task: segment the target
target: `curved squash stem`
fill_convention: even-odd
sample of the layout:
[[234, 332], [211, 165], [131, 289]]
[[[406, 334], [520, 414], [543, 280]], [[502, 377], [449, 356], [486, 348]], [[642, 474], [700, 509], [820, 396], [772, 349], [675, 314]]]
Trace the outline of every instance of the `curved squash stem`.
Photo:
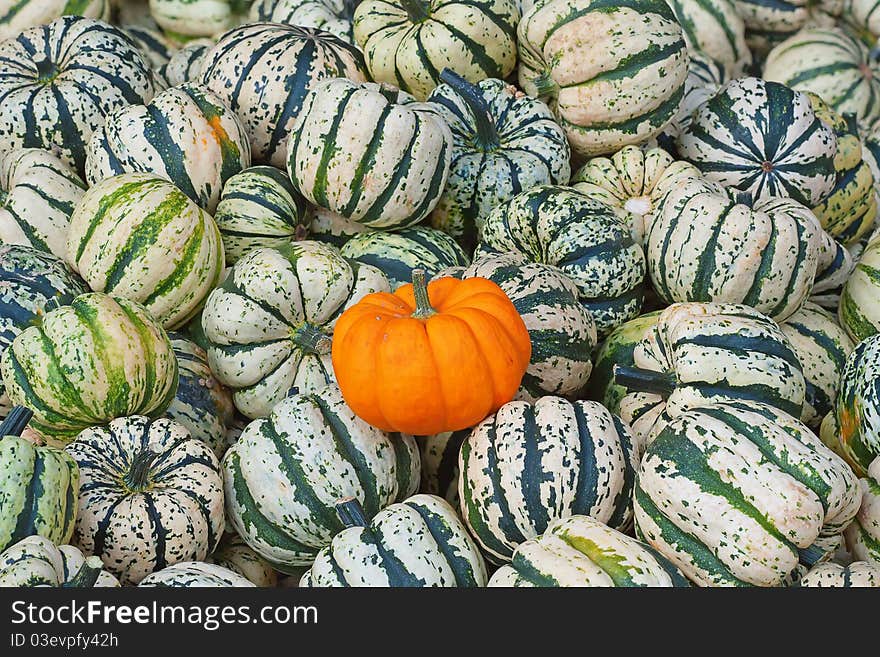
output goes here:
[[436, 314], [436, 310], [431, 306], [427, 289], [426, 274], [425, 270], [421, 269], [414, 269], [412, 272], [412, 280], [413, 290], [416, 308], [411, 317], [419, 319], [426, 319]]
[[421, 0], [401, 0], [401, 4], [407, 12], [410, 21], [414, 23], [419, 23], [428, 19], [430, 15], [428, 3]]
[[0, 439], [4, 436], [20, 436], [33, 415], [33, 411], [27, 407], [21, 406], [14, 406], [5, 419], [0, 425]]
[[350, 497], [341, 499], [335, 505], [340, 519], [345, 527], [366, 527], [368, 523], [366, 517], [363, 507], [356, 498]]
[[307, 352], [318, 355], [324, 355], [330, 352], [332, 344], [331, 337], [315, 326], [307, 322], [296, 328], [293, 337], [293, 342]]
[[676, 380], [673, 374], [668, 372], [660, 372], [633, 367], [615, 365], [613, 369], [613, 376], [615, 383], [632, 391], [643, 392], [659, 395], [665, 399], [676, 389]]
[[148, 475], [150, 468], [155, 460], [159, 456], [159, 452], [154, 450], [153, 445], [148, 445], [145, 449], [136, 455], [129, 470], [122, 478], [123, 482], [128, 489], [134, 492], [140, 492], [146, 490], [149, 484]]
[[495, 123], [490, 111], [489, 107], [481, 93], [478, 85], [473, 84], [450, 69], [444, 68], [439, 76], [441, 80], [452, 88], [455, 93], [463, 100], [473, 114], [477, 131], [475, 146], [484, 152], [490, 152], [496, 149], [500, 142]]
[[97, 556], [90, 556], [85, 559], [83, 564], [74, 576], [66, 582], [62, 584], [61, 588], [93, 588], [103, 568], [102, 560]]
[[549, 74], [548, 72], [543, 72], [540, 76], [532, 80], [532, 84], [535, 86], [538, 97], [554, 96], [558, 90], [558, 86]]

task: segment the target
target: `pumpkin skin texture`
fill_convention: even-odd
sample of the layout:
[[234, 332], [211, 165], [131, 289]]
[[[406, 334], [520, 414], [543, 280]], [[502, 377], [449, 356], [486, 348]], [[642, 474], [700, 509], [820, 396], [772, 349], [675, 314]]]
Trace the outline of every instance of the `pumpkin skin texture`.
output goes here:
[[195, 561], [187, 561], [168, 566], [147, 576], [138, 583], [138, 587], [182, 588], [256, 587], [256, 585], [241, 574], [220, 565]]
[[270, 22], [314, 28], [328, 32], [350, 44], [355, 45], [353, 30], [354, 11], [359, 0], [256, 0], [251, 6], [249, 16], [251, 22]]
[[133, 103], [149, 102], [154, 92], [153, 76], [148, 62], [123, 32], [101, 21], [73, 16], [65, 16], [45, 25], [27, 29], [16, 37], [0, 43], [0, 55], [5, 63], [0, 73], [0, 96], [4, 100], [0, 112], [0, 152], [20, 147], [36, 147], [52, 151], [81, 174], [84, 170], [86, 145], [94, 130], [100, 127], [107, 114], [120, 107]]
[[435, 207], [445, 186], [450, 166], [452, 139], [450, 129], [429, 104], [415, 102], [409, 94], [387, 86], [336, 78], [318, 83], [304, 101], [288, 144], [287, 171], [294, 186], [309, 202], [372, 228], [392, 230], [420, 223]]
[[18, 335], [3, 355], [0, 370], [11, 401], [35, 410], [29, 427], [54, 443], [66, 444], [86, 427], [103, 424], [115, 418], [137, 413], [157, 417], [164, 414], [175, 394], [178, 380], [177, 362], [166, 332], [142, 307], [128, 300], [113, 298], [97, 292], [75, 297], [70, 304], [48, 312], [38, 326], [31, 326]]
[[439, 72], [447, 67], [473, 83], [488, 78], [505, 78], [513, 71], [516, 61], [516, 27], [521, 15], [514, 0], [492, 0], [476, 3], [463, 0], [362, 0], [354, 12], [354, 38], [363, 51], [372, 78], [378, 82], [391, 84], [410, 93], [423, 101], [440, 82]]
[[0, 155], [0, 243], [28, 245], [64, 259], [66, 252], [66, 235], [73, 210], [85, 192], [86, 185], [70, 167], [50, 152], [39, 149], [23, 148]]
[[692, 120], [694, 111], [719, 92], [722, 87], [731, 77], [722, 65], [699, 51], [689, 51], [688, 75], [685, 82], [682, 100], [675, 117], [663, 130], [657, 138], [659, 144], [672, 153], [676, 152], [675, 141], [684, 129]]
[[859, 510], [852, 524], [847, 528], [845, 533], [847, 546], [856, 560], [865, 560], [880, 565], [880, 456], [869, 465], [866, 475], [860, 481], [860, 487], [862, 496]]
[[[299, 587], [485, 587], [487, 575], [482, 556], [453, 508], [444, 500], [438, 497], [420, 494], [409, 498], [401, 503], [388, 506], [369, 521], [358, 510], [346, 519], [348, 527], [333, 538], [331, 544], [320, 551], [314, 563], [301, 579]], [[351, 501], [338, 507], [355, 506]]]
[[250, 137], [252, 156], [255, 162], [269, 164], [281, 168], [285, 165], [286, 143], [309, 91], [322, 79], [340, 76], [359, 82], [367, 80], [361, 53], [354, 47], [327, 33], [313, 29], [269, 23], [252, 23], [229, 30], [205, 56], [202, 68], [202, 83], [224, 101], [241, 119]]
[[840, 322], [855, 343], [880, 332], [880, 280], [880, 239], [874, 238], [868, 243], [857, 262], [853, 271], [845, 283], [841, 294], [838, 312]]
[[117, 24], [123, 25], [122, 29], [134, 43], [150, 64], [156, 74], [169, 60], [176, 48], [170, 39], [160, 30], [141, 24], [123, 24], [117, 21]]
[[419, 482], [419, 452], [414, 440], [410, 436], [386, 434], [356, 417], [346, 405], [337, 387], [332, 385], [314, 393], [293, 395], [276, 404], [269, 417], [250, 423], [223, 459], [227, 514], [231, 526], [253, 550], [278, 570], [292, 574], [297, 567], [311, 564], [318, 553], [344, 526], [335, 513], [334, 505], [343, 497], [357, 497], [370, 518], [392, 502], [404, 500], [415, 492]]
[[798, 587], [842, 587], [865, 588], [880, 588], [880, 565], [863, 561], [856, 561], [847, 566], [843, 566], [835, 563], [825, 563], [817, 565], [799, 580]]
[[235, 8], [246, 3], [239, 3], [234, 0], [149, 0], [150, 15], [163, 30], [181, 40], [191, 36], [211, 36], [228, 28], [235, 20]]
[[126, 173], [108, 179], [90, 188], [73, 213], [68, 238], [67, 262], [95, 291], [126, 298], [141, 304], [167, 329], [177, 328], [185, 324], [198, 310], [222, 273], [224, 258], [220, 234], [211, 216], [200, 208], [172, 183], [150, 173]]
[[680, 25], [665, 0], [648, 0], [622, 5], [611, 0], [551, 0], [539, 4], [526, 13], [518, 27], [519, 67], [518, 74], [520, 87], [529, 95], [546, 99], [568, 136], [573, 152], [586, 157], [611, 153], [626, 145], [642, 142], [658, 134], [675, 115], [682, 97], [688, 62], [687, 50]]
[[752, 56], [746, 43], [744, 22], [737, 10], [734, 0], [669, 0], [668, 3], [682, 27], [683, 34], [690, 53], [700, 52], [720, 63], [732, 77], [741, 77], [744, 68], [751, 63]]
[[570, 174], [570, 149], [564, 132], [544, 103], [525, 95], [504, 81], [490, 78], [474, 85], [447, 70], [440, 74], [443, 81], [427, 99], [451, 128], [453, 143], [450, 171], [445, 190], [430, 218], [431, 224], [455, 237], [470, 251], [475, 244], [477, 230], [493, 207], [532, 187], [545, 184], [567, 184]]
[[694, 407], [667, 423], [642, 456], [634, 497], [637, 535], [678, 566], [687, 577], [700, 586], [779, 586], [798, 564], [799, 551], [810, 546], [820, 537], [840, 534], [858, 510], [858, 485], [852, 471], [841, 459], [822, 444], [808, 428], [789, 415], [762, 404], [740, 401]]
[[210, 563], [226, 568], [246, 578], [258, 587], [275, 587], [278, 583], [278, 575], [274, 569], [248, 546], [239, 535], [233, 532], [226, 532], [215, 550], [209, 558]]
[[82, 432], [65, 450], [78, 462], [81, 474], [81, 488], [75, 537], [76, 544], [88, 553], [100, 556], [108, 570], [118, 576], [123, 584], [136, 584], [148, 574], [182, 561], [205, 559], [216, 547], [224, 528], [223, 483], [217, 458], [207, 444], [191, 437], [183, 426], [165, 418], [153, 420], [140, 415], [114, 419], [105, 427], [93, 427]]
[[459, 489], [462, 516], [490, 561], [501, 564], [510, 562], [516, 546], [545, 532], [552, 521], [574, 515], [588, 515], [614, 528], [625, 528], [631, 520], [631, 494], [638, 462], [638, 451], [625, 424], [596, 402], [584, 401], [571, 402], [559, 397], [546, 396], [532, 404], [518, 401], [507, 404], [472, 430], [462, 445], [459, 457], [460, 478]]
[[836, 180], [834, 165], [836, 138], [832, 130], [816, 117], [807, 95], [777, 83], [754, 78], [741, 78], [729, 82], [713, 97], [697, 109], [691, 121], [679, 136], [676, 144], [679, 155], [695, 164], [710, 180], [750, 193], [755, 201], [775, 197], [790, 197], [799, 203], [812, 207], [822, 202], [833, 190]]
[[186, 82], [199, 82], [202, 78], [202, 69], [206, 55], [214, 45], [214, 41], [207, 39], [197, 39], [187, 43], [187, 45], [174, 52], [171, 56], [166, 65], [162, 67], [160, 71], [168, 83], [169, 87], [175, 87]]
[[274, 167], [256, 166], [247, 169], [229, 178], [224, 185], [220, 200], [214, 213], [214, 219], [221, 233], [227, 265], [232, 265], [246, 253], [254, 248], [279, 246], [292, 241], [302, 240], [308, 237], [310, 218], [305, 201], [292, 186], [287, 175]]
[[76, 15], [108, 21], [111, 13], [112, 0], [51, 0], [40, 0], [28, 2], [21, 2], [10, 0], [1, 7], [2, 15], [0, 19], [0, 40], [11, 39], [27, 28], [44, 25], [62, 16]]
[[277, 247], [253, 250], [238, 261], [226, 278], [209, 296], [202, 314], [201, 324], [208, 344], [208, 363], [218, 380], [232, 389], [235, 408], [250, 418], [266, 417], [274, 405], [295, 389], [304, 392], [318, 390], [334, 380], [328, 342], [335, 323], [342, 312], [370, 293], [389, 291], [387, 278], [376, 268], [343, 258], [334, 247], [311, 241], [303, 241]]
[[183, 84], [159, 93], [146, 105], [130, 105], [109, 115], [104, 125], [93, 134], [87, 148], [86, 176], [91, 186], [115, 175], [131, 172], [151, 173], [172, 182], [200, 207], [214, 213], [224, 184], [232, 176], [251, 165], [250, 144], [242, 123], [222, 100], [203, 86], [192, 83]]
[[43, 587], [77, 588], [94, 587], [119, 587], [120, 583], [113, 575], [103, 569], [100, 557], [85, 557], [79, 549], [71, 545], [57, 545], [43, 536], [34, 535], [20, 541], [0, 554], [0, 588]]
[[474, 257], [502, 253], [518, 253], [535, 262], [556, 266], [577, 285], [580, 300], [593, 317], [600, 336], [604, 336], [620, 324], [638, 314], [642, 304], [645, 262], [643, 249], [633, 239], [628, 228], [610, 207], [569, 188], [542, 185], [522, 193], [491, 211], [480, 231], [480, 240]]
[[347, 403], [358, 416], [380, 429], [416, 435], [428, 435], [471, 427], [514, 397], [529, 362], [532, 346], [525, 324], [510, 300], [496, 283], [480, 277], [461, 281], [453, 278], [437, 279], [425, 286], [423, 270], [414, 272], [414, 283], [399, 288], [394, 294], [382, 293], [369, 295], [343, 313], [335, 326], [332, 350], [332, 361], [337, 380]]
[[509, 565], [503, 566], [495, 572], [488, 583], [488, 587], [689, 587], [689, 582], [674, 565], [648, 546], [588, 516], [576, 515], [552, 522], [543, 534], [518, 546]]

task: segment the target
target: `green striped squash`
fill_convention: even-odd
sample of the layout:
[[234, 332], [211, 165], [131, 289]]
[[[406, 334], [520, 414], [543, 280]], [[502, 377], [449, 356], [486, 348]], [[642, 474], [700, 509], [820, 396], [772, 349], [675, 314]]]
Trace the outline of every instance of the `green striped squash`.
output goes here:
[[72, 214], [68, 240], [67, 262], [95, 291], [129, 299], [141, 304], [169, 330], [183, 326], [197, 311], [218, 281], [223, 270], [224, 256], [220, 234], [211, 216], [201, 209], [173, 184], [155, 175], [147, 173], [125, 173], [108, 179], [90, 188]]
[[658, 144], [672, 153], [676, 152], [675, 141], [680, 133], [689, 125], [693, 118], [693, 114], [696, 110], [719, 92], [725, 83], [730, 80], [730, 76], [722, 64], [704, 54], [700, 51], [689, 50], [688, 74], [685, 82], [683, 96], [677, 112], [672, 120], [657, 137]]
[[408, 92], [423, 101], [440, 82], [439, 74], [442, 69], [448, 68], [474, 83], [487, 78], [505, 78], [513, 72], [516, 62], [516, 27], [521, 15], [515, 0], [361, 0], [354, 13], [354, 38], [363, 51], [372, 80], [389, 84]]
[[369, 521], [357, 500], [348, 499], [336, 506], [346, 528], [334, 537], [329, 545], [320, 551], [311, 567], [300, 580], [300, 587], [484, 587], [487, 582], [487, 573], [482, 556], [453, 508], [444, 500], [438, 497], [420, 494], [409, 498], [401, 503], [389, 505]]
[[691, 407], [732, 399], [761, 402], [797, 417], [803, 413], [806, 387], [805, 377], [795, 349], [775, 322], [750, 307], [741, 305], [691, 302], [675, 304], [661, 312], [655, 325], [633, 349], [633, 366], [617, 365], [614, 369], [615, 384], [626, 386], [629, 392], [620, 402], [621, 418], [630, 425], [639, 444], [647, 444], [668, 421]]
[[97, 293], [76, 296], [68, 305], [52, 310], [44, 315], [41, 322], [22, 331], [3, 354], [0, 370], [11, 401], [35, 410], [30, 427], [46, 438], [63, 444], [71, 440], [85, 428], [106, 423], [114, 418], [135, 414], [157, 417], [163, 415], [175, 395], [178, 379], [177, 363], [166, 332], [142, 307], [130, 301]]
[[293, 241], [305, 239], [308, 233], [310, 219], [305, 202], [292, 186], [289, 179], [282, 171], [270, 166], [254, 166], [234, 175], [225, 182], [214, 217], [222, 238], [227, 264], [232, 265], [246, 253], [255, 248], [280, 245]]
[[560, 397], [546, 396], [532, 404], [521, 401], [510, 402], [474, 428], [462, 445], [459, 458], [460, 477], [459, 492], [462, 516], [489, 559], [500, 564], [510, 562], [517, 546], [545, 532], [552, 521], [574, 515], [588, 515], [613, 528], [625, 527], [631, 519], [631, 495], [639, 457], [627, 426], [598, 403], [589, 401], [570, 402]]
[[[88, 291], [86, 285], [69, 270], [63, 261], [51, 255], [27, 246], [0, 244], [0, 354], [7, 349], [17, 335], [30, 326], [39, 324], [43, 316], [51, 310], [68, 304], [77, 296]], [[2, 376], [0, 376], [0, 416], [5, 416], [10, 406]]]
[[658, 134], [675, 116], [682, 98], [688, 65], [687, 49], [680, 24], [665, 0], [548, 0], [538, 4], [524, 16], [518, 27], [519, 64], [518, 77], [521, 88], [530, 95], [546, 99], [568, 136], [573, 151], [580, 156], [594, 156], [613, 152], [626, 145], [642, 142]]
[[159, 30], [144, 24], [137, 24], [133, 25], [124, 25], [120, 28], [134, 43], [149, 63], [154, 71], [159, 69], [167, 63], [176, 49], [170, 39]]
[[337, 386], [331, 385], [318, 392], [292, 395], [275, 406], [270, 417], [251, 422], [227, 452], [222, 462], [225, 484], [227, 516], [232, 527], [254, 551], [278, 570], [291, 574], [295, 567], [312, 564], [318, 554], [344, 526], [336, 514], [334, 506], [340, 498], [355, 497], [362, 504], [369, 519], [393, 502], [403, 500], [414, 493], [419, 483], [419, 453], [415, 442], [408, 436], [384, 433], [356, 417], [345, 403]]
[[246, 578], [258, 587], [276, 587], [278, 582], [278, 575], [274, 569], [248, 546], [239, 535], [233, 532], [226, 532], [220, 542], [217, 548], [209, 558], [209, 562], [230, 570]]
[[576, 515], [552, 522], [542, 535], [519, 545], [515, 551], [511, 563], [498, 569], [489, 580], [489, 587], [688, 587], [689, 582], [674, 565], [650, 547], [587, 516]]
[[173, 53], [167, 63], [159, 70], [168, 83], [169, 87], [175, 87], [187, 82], [197, 83], [201, 81], [202, 75], [202, 69], [206, 55], [215, 43], [209, 39], [195, 39]]
[[100, 556], [106, 568], [117, 576], [123, 584], [136, 584], [148, 574], [179, 562], [204, 559], [214, 550], [224, 530], [224, 506], [223, 483], [217, 458], [207, 444], [190, 436], [184, 426], [165, 418], [154, 420], [141, 415], [114, 419], [108, 425], [84, 430], [66, 449], [80, 467], [81, 483], [75, 538], [76, 544], [87, 553]]
[[859, 121], [858, 124], [858, 131], [862, 141], [862, 156], [865, 162], [868, 163], [874, 178], [875, 187], [880, 193], [880, 121], [871, 124]]
[[370, 228], [323, 208], [315, 208], [312, 214], [311, 223], [309, 227], [309, 236], [313, 239], [340, 248], [352, 237], [361, 233], [370, 232]]
[[545, 184], [567, 184], [570, 174], [570, 151], [564, 131], [555, 121], [548, 107], [542, 102], [526, 96], [504, 81], [492, 78], [473, 84], [447, 69], [440, 74], [443, 81], [429, 96], [428, 100], [448, 124], [452, 133], [452, 153], [450, 171], [445, 190], [430, 218], [432, 225], [447, 232], [471, 250], [475, 244], [477, 230], [493, 207], [532, 187]]
[[840, 534], [858, 510], [858, 482], [847, 465], [816, 438], [809, 429], [788, 414], [754, 402], [739, 401], [694, 407], [669, 422], [643, 453], [634, 499], [637, 535], [677, 565], [688, 578], [700, 586], [779, 586], [798, 564], [800, 551], [810, 547], [818, 537]]
[[306, 98], [296, 121], [288, 147], [287, 169], [294, 187], [312, 203], [372, 228], [397, 229], [421, 222], [435, 207], [443, 191], [449, 171], [453, 137], [446, 123], [429, 104], [414, 102], [410, 95], [391, 87], [337, 78], [318, 83]]
[[369, 293], [390, 291], [386, 277], [376, 268], [343, 258], [334, 247], [312, 241], [304, 241], [271, 248], [253, 250], [236, 263], [224, 281], [209, 296], [202, 314], [202, 327], [208, 343], [208, 361], [212, 371], [220, 382], [232, 388], [235, 406], [247, 417], [256, 418], [267, 416], [273, 407], [293, 390], [304, 392], [320, 389], [334, 379], [330, 353], [330, 338], [335, 321], [343, 311]]
[[246, 10], [248, 3], [235, 0], [149, 0], [150, 16], [168, 34], [181, 41], [194, 36], [211, 36], [228, 28], [239, 20], [236, 14], [240, 6]]
[[875, 44], [880, 33], [880, 6], [877, 0], [848, 0], [846, 6], [847, 11], [845, 13], [844, 19], [866, 43]]
[[80, 174], [84, 171], [86, 145], [93, 132], [102, 125], [107, 115], [117, 108], [134, 103], [148, 102], [154, 94], [154, 80], [149, 63], [127, 36], [118, 29], [101, 21], [75, 16], [64, 16], [46, 25], [28, 28], [16, 37], [0, 42], [0, 58], [5, 63], [0, 70], [0, 152], [22, 147], [34, 147], [51, 151]]
[[39, 446], [20, 436], [31, 416], [31, 412], [23, 407], [15, 407], [0, 427], [0, 552], [28, 536], [37, 535], [45, 537], [57, 544], [68, 543], [73, 533], [79, 489], [79, 471], [76, 463], [63, 451], [55, 448]]
[[709, 179], [751, 194], [756, 201], [776, 197], [790, 197], [799, 203], [811, 207], [819, 204], [833, 191], [836, 181], [834, 158], [836, 151], [836, 138], [831, 128], [817, 118], [807, 95], [781, 84], [754, 78], [740, 78], [727, 83], [718, 93], [697, 109], [690, 122], [679, 135], [676, 144], [680, 156], [696, 165]]
[[77, 15], [106, 21], [110, 19], [112, 0], [9, 0], [0, 7], [0, 40], [11, 39], [27, 28], [44, 25], [62, 16]]
[[147, 105], [129, 105], [110, 114], [103, 126], [94, 133], [87, 147], [86, 177], [91, 186], [121, 173], [138, 172], [149, 173], [170, 181], [201, 207], [213, 213], [217, 206], [225, 181], [250, 165], [250, 146], [246, 132], [240, 121], [221, 99], [203, 86], [192, 83], [185, 83], [157, 94]]
[[628, 228], [618, 217], [613, 209], [573, 189], [554, 186], [540, 186], [522, 193], [491, 211], [480, 231], [480, 238], [475, 257], [491, 254], [512, 253], [523, 255], [527, 260], [557, 267], [577, 285], [580, 301], [592, 315], [600, 336], [606, 335], [617, 326], [638, 314], [642, 304], [645, 263], [643, 249], [633, 239]]
[[459, 278], [479, 277], [488, 279], [498, 284], [514, 305], [524, 322], [531, 338], [531, 359], [515, 399], [533, 401], [545, 395], [557, 395], [572, 399], [577, 397], [589, 379], [592, 370], [591, 355], [597, 343], [596, 327], [591, 315], [579, 301], [577, 286], [556, 267], [527, 261], [521, 256], [511, 253], [480, 258], [470, 266], [454, 274]]
[[86, 185], [70, 167], [50, 152], [34, 148], [20, 148], [0, 155], [0, 242], [8, 244], [19, 244], [28, 245], [64, 258], [66, 254], [66, 236], [73, 210], [84, 194]]
[[739, 77], [751, 62], [752, 57], [747, 45], [745, 35], [745, 23], [739, 14], [734, 0], [667, 0], [681, 26], [689, 52], [700, 52], [720, 63], [731, 77]]
[[270, 22], [314, 28], [328, 32], [350, 44], [355, 44], [353, 29], [354, 12], [360, 0], [256, 0], [250, 7], [249, 20], [253, 22]]
[[880, 271], [880, 239], [874, 238], [865, 248], [843, 288], [838, 313], [841, 324], [853, 340], [857, 342], [880, 332]]
[[99, 557], [93, 556], [86, 557], [79, 549], [71, 545], [57, 545], [45, 537], [34, 535], [20, 541], [0, 554], [0, 588], [43, 587], [76, 588], [109, 587], [119, 587], [120, 583], [113, 575], [102, 569], [102, 563]]
[[234, 415], [234, 408], [231, 391], [218, 381], [209, 368], [206, 351], [193, 341], [179, 333], [170, 333], [169, 337], [178, 365], [179, 378], [176, 394], [166, 413], [166, 417], [182, 425], [192, 437], [206, 443], [220, 459], [228, 446], [226, 439], [227, 425], [232, 422]]
[[630, 145], [624, 147], [609, 157], [596, 157], [589, 160], [572, 175], [571, 182], [573, 188], [589, 197], [615, 209], [619, 216], [629, 227], [634, 240], [644, 247], [656, 211], [667, 192], [681, 181], [702, 175], [697, 169], [688, 163], [676, 160], [666, 151], [661, 148], [644, 149], [637, 146]]
[[880, 457], [877, 457], [870, 465], [864, 478], [860, 479], [861, 495], [861, 504], [858, 512], [852, 524], [845, 531], [847, 546], [857, 560], [866, 560], [880, 565]]
[[823, 419], [832, 409], [836, 398], [840, 377], [848, 355], [852, 352], [854, 345], [832, 314], [811, 302], [807, 302], [784, 322], [780, 326], [801, 364], [806, 385], [804, 409], [800, 419], [816, 431]]
[[614, 381], [614, 367], [618, 365], [631, 367], [635, 366], [634, 357], [634, 348], [655, 326], [662, 311], [654, 311], [634, 318], [619, 326], [607, 336], [596, 353], [594, 364], [586, 390], [588, 398], [599, 402], [614, 414], [620, 414], [620, 402], [628, 393], [628, 389]]
[[846, 566], [834, 563], [823, 563], [813, 568], [799, 581], [798, 586], [803, 587], [843, 587], [866, 588], [880, 588], [880, 564], [863, 561], [856, 561]]
[[655, 213], [646, 248], [649, 275], [660, 298], [668, 303], [695, 301], [746, 304], [780, 322], [797, 310], [811, 292], [825, 240], [830, 241], [811, 211], [790, 198], [778, 197], [763, 197], [752, 202], [748, 196], [732, 194], [720, 185], [703, 178], [692, 178], [683, 181], [666, 195]]
[[470, 429], [453, 432], [446, 432], [429, 436], [421, 436], [416, 439], [420, 451], [421, 477], [420, 492], [441, 497], [451, 504], [455, 509], [460, 509], [460, 502], [458, 493], [460, 473], [458, 466], [458, 461], [461, 445], [470, 433]]
[[745, 23], [747, 42], [755, 57], [759, 58], [775, 45], [803, 27], [811, 20], [811, 4], [810, 0], [734, 0], [735, 7]]
[[254, 587], [256, 585], [241, 574], [220, 565], [196, 561], [188, 561], [171, 565], [159, 571], [153, 572], [140, 581], [137, 587], [182, 588]]
[[861, 241], [854, 244], [849, 247], [845, 247], [835, 240], [825, 240], [818, 263], [816, 276], [809, 300], [836, 315], [839, 305], [843, 287], [855, 268], [855, 258], [859, 257], [863, 249], [863, 245]]
[[353, 236], [341, 247], [340, 252], [344, 257], [375, 267], [380, 270], [387, 276], [392, 290], [412, 281], [412, 270], [419, 268], [424, 270], [429, 278], [447, 268], [465, 266], [469, 265], [469, 258], [455, 240], [445, 232], [425, 226], [413, 226], [393, 233], [378, 231], [364, 232]]
[[283, 168], [286, 161], [286, 144], [309, 91], [322, 79], [340, 76], [359, 82], [367, 80], [362, 55], [357, 49], [332, 35], [315, 29], [269, 23], [252, 23], [237, 27], [225, 33], [205, 56], [202, 66], [202, 82], [234, 111], [242, 121], [250, 138], [252, 155], [255, 161]]

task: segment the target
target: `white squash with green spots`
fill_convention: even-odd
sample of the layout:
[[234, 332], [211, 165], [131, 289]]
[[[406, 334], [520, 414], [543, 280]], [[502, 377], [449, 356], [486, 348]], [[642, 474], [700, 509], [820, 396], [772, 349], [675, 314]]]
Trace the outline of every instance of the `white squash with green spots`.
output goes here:
[[[145, 57], [155, 72], [159, 70], [168, 62], [176, 48], [170, 39], [158, 29], [145, 24], [123, 24], [117, 22], [128, 37], [134, 42], [138, 49]], [[112, 4], [117, 0], [110, 0]]]
[[880, 564], [863, 561], [856, 561], [846, 566], [833, 563], [824, 563], [815, 567], [799, 580], [798, 587], [825, 587], [880, 588]]
[[256, 0], [251, 6], [248, 19], [253, 22], [271, 22], [319, 29], [330, 33], [348, 43], [354, 45], [353, 23], [354, 13], [360, 0]]
[[429, 436], [420, 436], [415, 439], [420, 449], [421, 477], [420, 492], [441, 497], [451, 504], [457, 511], [460, 507], [460, 503], [458, 491], [460, 474], [458, 464], [459, 454], [462, 443], [470, 433], [470, 429], [453, 432], [446, 432]]
[[215, 41], [208, 39], [194, 39], [178, 50], [173, 53], [167, 63], [160, 70], [170, 87], [175, 87], [186, 82], [200, 82], [201, 74], [207, 52], [213, 47]]
[[57, 545], [45, 537], [35, 535], [23, 539], [0, 554], [0, 588], [45, 587], [71, 588], [112, 587], [119, 587], [120, 583], [113, 575], [103, 569], [101, 559], [95, 556], [86, 556], [77, 548], [71, 545]]
[[0, 41], [14, 37], [27, 28], [44, 25], [62, 16], [71, 15], [80, 15], [85, 17], [107, 21], [110, 17], [113, 0], [4, 0], [0, 5]]
[[853, 522], [847, 529], [845, 533], [847, 546], [857, 560], [865, 560], [880, 565], [880, 457], [877, 457], [870, 465], [866, 474], [860, 481], [861, 493], [861, 502], [859, 510]]
[[309, 228], [309, 234], [312, 239], [340, 248], [351, 238], [361, 233], [370, 232], [371, 229], [359, 223], [326, 209], [315, 207]]
[[731, 77], [739, 77], [747, 65], [751, 63], [752, 56], [746, 43], [744, 22], [738, 11], [734, 0], [667, 0], [681, 26], [689, 52], [701, 52], [723, 65]]
[[236, 532], [226, 532], [214, 552], [209, 558], [209, 562], [237, 573], [246, 578], [258, 587], [276, 587], [278, 582], [278, 575], [272, 567], [249, 547]]
[[857, 342], [880, 332], [880, 239], [874, 238], [865, 248], [857, 262], [853, 271], [844, 286], [841, 294], [838, 315], [842, 325], [853, 340]]
[[236, 20], [236, 11], [239, 6], [246, 8], [247, 4], [233, 0], [149, 0], [150, 14], [157, 24], [167, 33], [182, 41], [189, 37], [214, 35], [230, 27]]
[[189, 561], [171, 565], [163, 569], [150, 574], [138, 583], [138, 587], [181, 588], [210, 588], [233, 587], [255, 587], [256, 585], [241, 574], [222, 566], [210, 563], [195, 561]]
[[812, 3], [808, 0], [734, 0], [737, 11], [745, 23], [747, 42], [755, 55], [759, 56], [765, 53], [776, 44], [805, 26], [810, 21]]

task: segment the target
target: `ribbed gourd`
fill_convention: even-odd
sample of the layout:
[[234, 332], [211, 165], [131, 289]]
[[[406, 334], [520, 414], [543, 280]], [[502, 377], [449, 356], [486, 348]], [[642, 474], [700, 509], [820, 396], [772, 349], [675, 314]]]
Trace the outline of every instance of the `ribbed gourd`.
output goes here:
[[880, 456], [871, 463], [865, 475], [860, 481], [861, 495], [861, 504], [853, 522], [846, 530], [845, 534], [847, 546], [857, 560], [864, 560], [880, 565]]
[[880, 588], [880, 564], [862, 561], [857, 561], [845, 566], [834, 563], [823, 563], [816, 566], [798, 581], [798, 586], [809, 588], [813, 587], [872, 588]]
[[256, 0], [251, 6], [248, 19], [253, 22], [271, 22], [315, 28], [328, 32], [348, 43], [354, 45], [353, 23], [354, 11], [361, 0]]
[[14, 37], [27, 28], [46, 24], [59, 17], [67, 15], [79, 15], [94, 19], [109, 20], [113, 3], [109, 0], [28, 0], [11, 3], [3, 8], [3, 14], [0, 18], [0, 41]]
[[114, 576], [105, 570], [99, 557], [84, 555], [77, 547], [70, 545], [57, 545], [43, 536], [34, 535], [23, 539], [0, 554], [0, 588], [42, 587], [65, 588], [119, 587], [120, 583]]
[[460, 507], [459, 492], [459, 476], [458, 460], [461, 445], [470, 433], [470, 429], [418, 437], [417, 442], [420, 450], [421, 478], [419, 492], [442, 497], [458, 511]]
[[840, 322], [852, 339], [857, 342], [880, 332], [880, 280], [880, 239], [874, 237], [866, 246], [845, 284], [841, 293], [838, 311]]
[[252, 550], [237, 533], [227, 531], [209, 558], [209, 562], [237, 573], [252, 582], [255, 586], [272, 588], [278, 585], [278, 573], [263, 559]]
[[690, 53], [699, 52], [720, 63], [731, 77], [739, 77], [751, 62], [752, 57], [745, 39], [745, 24], [737, 9], [734, 0], [667, 0], [681, 27]]
[[244, 576], [228, 568], [215, 564], [197, 561], [188, 561], [171, 565], [150, 574], [138, 583], [138, 587], [179, 588], [204, 588], [255, 587], [256, 585]]

